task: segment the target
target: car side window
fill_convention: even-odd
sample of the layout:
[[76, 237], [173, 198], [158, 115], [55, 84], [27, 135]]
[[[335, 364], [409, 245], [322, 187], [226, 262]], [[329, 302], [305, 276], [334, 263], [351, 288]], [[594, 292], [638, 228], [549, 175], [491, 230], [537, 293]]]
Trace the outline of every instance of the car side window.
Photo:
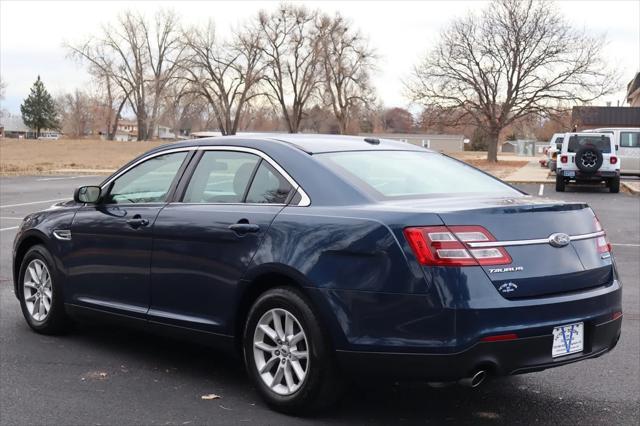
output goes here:
[[196, 168], [190, 180], [183, 198], [183, 202], [194, 203], [239, 203], [243, 202], [246, 190], [257, 166], [261, 159], [256, 155], [242, 152], [226, 151], [205, 151]]
[[631, 147], [640, 147], [640, 132], [620, 132], [620, 147], [628, 148]]
[[246, 199], [246, 203], [259, 203], [284, 204], [292, 189], [291, 184], [266, 161], [262, 161], [253, 180]]
[[187, 151], [157, 156], [145, 161], [129, 170], [117, 178], [112, 184], [105, 201], [107, 203], [123, 204], [140, 203], [153, 203], [166, 202], [168, 197], [170, 188], [177, 172], [187, 156]]

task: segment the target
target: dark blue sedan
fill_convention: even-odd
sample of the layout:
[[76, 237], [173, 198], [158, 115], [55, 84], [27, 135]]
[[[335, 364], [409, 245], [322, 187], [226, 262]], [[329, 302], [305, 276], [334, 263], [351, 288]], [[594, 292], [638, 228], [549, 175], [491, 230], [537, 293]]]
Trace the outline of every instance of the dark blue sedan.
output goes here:
[[488, 375], [508, 375], [537, 371], [603, 355], [617, 345], [621, 326], [621, 289], [609, 243], [594, 213], [587, 205], [533, 198], [464, 163], [407, 143], [356, 137], [271, 135], [248, 137], [227, 137], [183, 142], [160, 147], [138, 157], [97, 186], [79, 187], [72, 200], [25, 217], [14, 243], [14, 288], [27, 322], [37, 333], [62, 333], [73, 319], [96, 316], [143, 328], [190, 337], [240, 353], [259, 392], [272, 407], [287, 412], [303, 412], [335, 402], [345, 374], [478, 385]]

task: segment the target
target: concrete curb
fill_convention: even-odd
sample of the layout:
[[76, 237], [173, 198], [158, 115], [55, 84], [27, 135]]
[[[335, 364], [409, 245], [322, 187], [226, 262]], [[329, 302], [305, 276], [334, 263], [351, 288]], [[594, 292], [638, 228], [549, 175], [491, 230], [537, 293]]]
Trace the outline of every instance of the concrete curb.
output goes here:
[[630, 193], [635, 195], [639, 195], [640, 193], [640, 188], [634, 188], [634, 186], [633, 184], [629, 182], [621, 181], [621, 184], [626, 191]]

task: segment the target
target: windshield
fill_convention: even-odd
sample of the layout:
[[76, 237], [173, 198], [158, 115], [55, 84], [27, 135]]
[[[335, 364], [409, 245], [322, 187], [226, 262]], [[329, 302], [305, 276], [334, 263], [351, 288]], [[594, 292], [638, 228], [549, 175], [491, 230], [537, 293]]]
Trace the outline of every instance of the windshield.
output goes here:
[[568, 153], [575, 153], [584, 147], [590, 147], [598, 149], [601, 153], [611, 153], [611, 142], [609, 136], [601, 135], [572, 135], [569, 139], [567, 150]]
[[442, 155], [428, 152], [406, 151], [354, 151], [317, 154], [317, 158], [335, 172], [357, 187], [379, 198], [417, 198], [436, 194], [489, 193], [508, 196], [517, 196], [519, 192], [496, 179], [470, 166]]

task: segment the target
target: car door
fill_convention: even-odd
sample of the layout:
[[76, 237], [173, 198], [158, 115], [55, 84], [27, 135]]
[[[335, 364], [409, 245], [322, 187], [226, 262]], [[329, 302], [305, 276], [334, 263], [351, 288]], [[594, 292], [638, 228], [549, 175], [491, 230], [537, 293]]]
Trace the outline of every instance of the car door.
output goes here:
[[279, 173], [259, 152], [251, 150], [214, 149], [201, 152], [189, 179], [185, 179], [184, 194], [178, 201], [170, 203], [159, 214], [154, 226], [154, 245], [151, 268], [152, 292], [149, 314], [150, 321], [203, 330], [220, 334], [230, 334], [230, 320], [235, 303], [237, 286], [273, 220], [292, 195], [292, 184]]
[[165, 205], [177, 182], [177, 176], [184, 170], [190, 151], [183, 150], [154, 156], [139, 162], [104, 185], [100, 204], [82, 206], [76, 214], [71, 227], [72, 254], [67, 264], [68, 278], [65, 290], [72, 304], [141, 317], [145, 316], [149, 306], [150, 288], [150, 268], [153, 226], [158, 213]]

